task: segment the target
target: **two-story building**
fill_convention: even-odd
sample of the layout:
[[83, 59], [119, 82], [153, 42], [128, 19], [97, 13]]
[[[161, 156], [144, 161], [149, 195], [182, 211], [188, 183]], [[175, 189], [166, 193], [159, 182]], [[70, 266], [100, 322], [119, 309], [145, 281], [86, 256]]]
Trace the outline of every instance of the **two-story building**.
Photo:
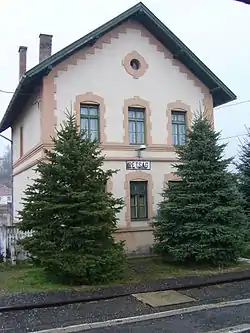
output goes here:
[[21, 207], [21, 200], [25, 186], [35, 177], [34, 168], [38, 161], [44, 158], [43, 149], [52, 147], [50, 138], [55, 135], [55, 130], [65, 118], [65, 110], [74, 108], [79, 126], [87, 130], [90, 137], [99, 139], [106, 158], [104, 167], [121, 170], [109, 181], [108, 188], [114, 195], [125, 199], [125, 207], [119, 215], [117, 238], [126, 240], [127, 248], [131, 251], [147, 251], [153, 240], [151, 222], [157, 210], [157, 206], [164, 183], [173, 178], [172, 163], [176, 161], [174, 145], [185, 143], [187, 129], [190, 125], [193, 114], [198, 110], [204, 109], [209, 119], [213, 122], [213, 108], [236, 99], [232, 91], [214, 74], [143, 4], [139, 3], [113, 19], [55, 54], [51, 55], [52, 43], [52, 36], [41, 34], [39, 64], [26, 72], [26, 57], [27, 47], [19, 47], [20, 65], [20, 81], [0, 125], [0, 132], [12, 127], [13, 149], [14, 201], [14, 215]]

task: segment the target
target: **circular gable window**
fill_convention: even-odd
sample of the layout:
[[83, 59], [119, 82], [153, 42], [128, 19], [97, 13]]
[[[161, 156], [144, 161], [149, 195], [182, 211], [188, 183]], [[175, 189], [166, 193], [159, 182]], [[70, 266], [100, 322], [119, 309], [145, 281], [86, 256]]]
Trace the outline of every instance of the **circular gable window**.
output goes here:
[[148, 65], [145, 60], [143, 56], [141, 56], [138, 52], [134, 51], [133, 51], [128, 54], [125, 57], [122, 62], [123, 65], [126, 72], [134, 78], [136, 79], [144, 75], [148, 68]]
[[134, 71], [135, 69], [136, 71], [140, 69], [140, 61], [137, 59], [133, 59], [130, 61], [130, 65]]

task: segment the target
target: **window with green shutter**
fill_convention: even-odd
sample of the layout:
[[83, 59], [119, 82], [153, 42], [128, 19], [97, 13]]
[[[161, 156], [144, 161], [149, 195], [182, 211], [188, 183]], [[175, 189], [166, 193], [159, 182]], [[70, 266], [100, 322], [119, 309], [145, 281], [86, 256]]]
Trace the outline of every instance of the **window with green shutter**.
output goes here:
[[148, 218], [148, 194], [147, 196], [148, 190], [148, 182], [146, 181], [131, 181], [130, 184], [130, 204], [131, 220], [143, 220]]
[[95, 139], [99, 141], [100, 139], [99, 117], [99, 105], [93, 104], [81, 104], [80, 109], [80, 127], [81, 131], [84, 131], [83, 139], [86, 136], [93, 140]]
[[129, 107], [128, 109], [128, 113], [129, 133], [129, 144], [146, 144], [145, 139], [145, 109], [143, 108]]
[[184, 111], [172, 111], [172, 144], [175, 145], [185, 145], [186, 141], [186, 112]]

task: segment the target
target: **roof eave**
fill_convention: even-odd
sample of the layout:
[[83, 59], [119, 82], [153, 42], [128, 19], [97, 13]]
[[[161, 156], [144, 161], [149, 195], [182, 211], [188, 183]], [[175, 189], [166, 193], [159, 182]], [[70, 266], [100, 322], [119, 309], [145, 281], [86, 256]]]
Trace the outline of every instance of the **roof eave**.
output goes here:
[[0, 126], [0, 133], [11, 127], [13, 119], [17, 117], [19, 112], [21, 108], [19, 104], [20, 99], [25, 99], [27, 95], [28, 96], [29, 96], [32, 90], [30, 90], [30, 83], [34, 83], [34, 87], [36, 83], [36, 78], [31, 77], [26, 74], [24, 74], [21, 79], [10, 101], [6, 111], [1, 121]]
[[13, 106], [17, 97], [20, 92], [22, 88], [23, 83], [25, 80], [25, 75], [23, 75], [10, 101], [6, 111], [1, 121], [0, 126], [0, 133], [7, 129], [10, 125], [7, 120]]

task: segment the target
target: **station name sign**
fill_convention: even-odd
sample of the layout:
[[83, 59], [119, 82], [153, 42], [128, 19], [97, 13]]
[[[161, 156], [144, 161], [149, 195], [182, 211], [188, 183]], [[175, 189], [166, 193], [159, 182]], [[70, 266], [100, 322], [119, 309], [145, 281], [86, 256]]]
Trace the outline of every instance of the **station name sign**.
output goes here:
[[149, 161], [144, 161], [138, 160], [140, 161], [126, 161], [126, 170], [151, 170], [151, 162]]

